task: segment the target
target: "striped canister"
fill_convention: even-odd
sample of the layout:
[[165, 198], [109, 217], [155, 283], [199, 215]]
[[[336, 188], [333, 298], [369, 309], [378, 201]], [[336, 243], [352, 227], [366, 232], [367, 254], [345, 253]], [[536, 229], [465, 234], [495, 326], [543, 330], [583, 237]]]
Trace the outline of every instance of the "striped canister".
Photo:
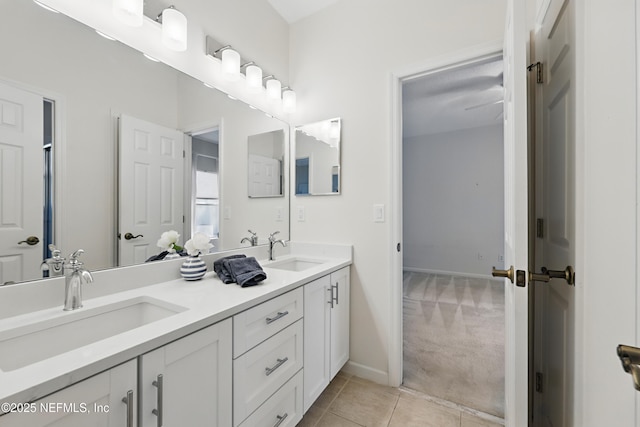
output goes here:
[[203, 260], [200, 259], [199, 256], [189, 256], [183, 263], [180, 269], [181, 274], [184, 279], [188, 281], [192, 281], [199, 280], [203, 277], [206, 272], [206, 266]]

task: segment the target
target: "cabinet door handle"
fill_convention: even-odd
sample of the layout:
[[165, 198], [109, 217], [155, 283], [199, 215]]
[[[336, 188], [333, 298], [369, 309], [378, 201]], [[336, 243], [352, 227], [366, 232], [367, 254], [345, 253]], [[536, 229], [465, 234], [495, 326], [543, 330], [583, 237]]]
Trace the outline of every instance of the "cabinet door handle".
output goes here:
[[273, 427], [277, 427], [281, 425], [285, 420], [288, 416], [288, 413], [284, 413], [282, 416], [278, 415], [277, 416], [278, 421], [274, 425]]
[[277, 315], [272, 318], [267, 317], [266, 320], [266, 324], [268, 324], [272, 323], [281, 318], [289, 314], [288, 310], [283, 312], [277, 312]]
[[335, 282], [337, 283], [331, 287], [334, 288], [335, 288], [335, 304], [338, 305], [339, 303], [339, 282]]
[[127, 393], [126, 397], [122, 397], [122, 402], [126, 404], [127, 408], [126, 417], [126, 427], [133, 427], [134, 412], [133, 390], [129, 390]]
[[288, 361], [288, 357], [283, 358], [285, 359], [277, 359], [277, 362], [273, 367], [269, 368], [270, 367], [265, 368], [266, 377], [267, 376], [269, 376], [286, 362]]
[[328, 302], [333, 310], [334, 306], [334, 302], [333, 291], [333, 286], [330, 286], [330, 288], [326, 290], [329, 291], [331, 294], [330, 300]]
[[157, 408], [152, 410], [152, 413], [157, 416], [157, 427], [162, 427], [163, 423], [163, 375], [159, 374], [156, 380], [151, 383], [157, 388]]

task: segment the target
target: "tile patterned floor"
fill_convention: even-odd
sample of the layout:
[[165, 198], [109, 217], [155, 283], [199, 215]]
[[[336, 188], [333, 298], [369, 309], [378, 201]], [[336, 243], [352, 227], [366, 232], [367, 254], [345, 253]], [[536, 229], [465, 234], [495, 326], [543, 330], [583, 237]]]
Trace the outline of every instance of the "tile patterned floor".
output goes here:
[[340, 372], [305, 415], [297, 427], [458, 427], [499, 427], [505, 425], [502, 419], [484, 414], [402, 388], [393, 388], [380, 385]]

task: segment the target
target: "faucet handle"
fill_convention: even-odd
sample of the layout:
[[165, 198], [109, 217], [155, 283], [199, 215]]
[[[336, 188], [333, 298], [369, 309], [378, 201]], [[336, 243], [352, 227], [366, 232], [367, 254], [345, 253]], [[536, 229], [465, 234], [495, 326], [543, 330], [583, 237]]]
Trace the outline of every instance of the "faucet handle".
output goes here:
[[257, 233], [252, 231], [252, 230], [249, 229], [248, 232], [252, 234], [254, 236], [258, 235], [257, 234]]
[[275, 234], [276, 235], [280, 233], [280, 231], [276, 231], [271, 234], [270, 235], [269, 239], [272, 240], [276, 239], [275, 238]]
[[80, 266], [84, 264], [77, 258], [84, 253], [84, 249], [79, 249], [70, 255], [69, 256], [69, 264], [73, 266]]

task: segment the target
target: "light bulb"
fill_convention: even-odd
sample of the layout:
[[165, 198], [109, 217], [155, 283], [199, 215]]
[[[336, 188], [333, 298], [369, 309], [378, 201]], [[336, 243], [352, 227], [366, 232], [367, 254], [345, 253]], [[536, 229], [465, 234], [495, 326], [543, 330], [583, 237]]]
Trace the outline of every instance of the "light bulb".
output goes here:
[[280, 81], [276, 79], [272, 79], [267, 81], [266, 86], [267, 95], [269, 99], [274, 100], [279, 100], [281, 97], [281, 90], [282, 86]]
[[329, 138], [332, 139], [338, 139], [340, 136], [340, 123], [337, 121], [332, 121], [330, 125], [329, 132]]
[[235, 81], [239, 79], [240, 73], [240, 57], [239, 53], [232, 49], [226, 49], [222, 51], [222, 68], [223, 74], [227, 80], [231, 81]]
[[246, 82], [247, 88], [250, 93], [259, 93], [262, 89], [262, 70], [259, 66], [252, 65], [247, 66], [245, 71], [246, 73]]
[[126, 25], [137, 27], [143, 26], [143, 0], [113, 0], [112, 7], [112, 12], [116, 18]]
[[164, 45], [168, 48], [175, 51], [185, 51], [187, 48], [187, 20], [184, 14], [172, 7], [171, 7], [164, 10], [162, 14], [162, 40]]
[[291, 113], [295, 112], [296, 108], [297, 101], [296, 98], [296, 93], [292, 90], [287, 90], [282, 94], [283, 100], [283, 111], [286, 113]]

